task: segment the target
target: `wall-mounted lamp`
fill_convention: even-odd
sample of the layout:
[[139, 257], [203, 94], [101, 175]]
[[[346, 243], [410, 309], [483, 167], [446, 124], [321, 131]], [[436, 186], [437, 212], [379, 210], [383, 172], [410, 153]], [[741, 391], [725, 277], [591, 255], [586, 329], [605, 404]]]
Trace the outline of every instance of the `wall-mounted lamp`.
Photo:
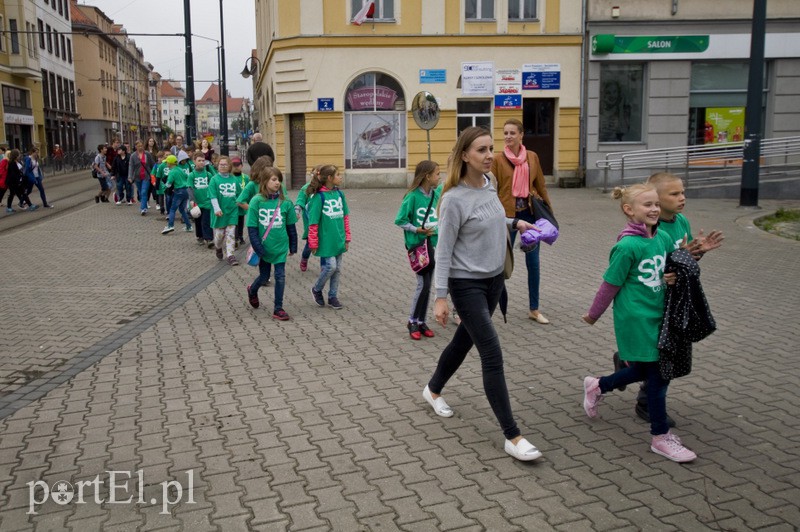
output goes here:
[[[241, 73], [242, 77], [246, 79], [253, 75], [257, 73], [258, 66], [261, 64], [259, 59], [254, 56], [250, 56], [246, 61], [243, 69]], [[251, 63], [249, 67], [248, 68], [248, 63]]]

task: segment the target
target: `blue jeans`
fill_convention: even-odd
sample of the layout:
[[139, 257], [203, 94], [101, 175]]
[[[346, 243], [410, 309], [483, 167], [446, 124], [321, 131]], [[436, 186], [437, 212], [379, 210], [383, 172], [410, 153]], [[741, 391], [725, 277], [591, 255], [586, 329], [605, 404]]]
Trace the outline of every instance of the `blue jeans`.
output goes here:
[[148, 208], [149, 192], [151, 184], [149, 179], [140, 179], [139, 186], [139, 197], [141, 202], [140, 207], [141, 210], [147, 210]]
[[306, 261], [310, 258], [311, 254], [311, 250], [309, 246], [307, 239], [306, 242], [301, 254], [301, 258]]
[[326, 283], [330, 280], [330, 286], [328, 295], [329, 299], [337, 297], [339, 284], [341, 266], [343, 254], [333, 257], [324, 257], [320, 258], [321, 272], [313, 288], [318, 292], [322, 291]]
[[669, 430], [666, 412], [666, 395], [670, 381], [662, 379], [658, 362], [633, 362], [629, 365], [610, 375], [600, 378], [600, 389], [603, 394], [622, 386], [645, 380], [647, 384], [647, 399], [648, 411], [651, 422], [651, 435], [657, 435], [666, 434]]
[[42, 177], [37, 177], [31, 185], [30, 183], [29, 190], [26, 191], [29, 196], [32, 191], [34, 184], [39, 191], [42, 202], [45, 207], [48, 205], [45, 192], [42, 181]]
[[[274, 265], [275, 269], [274, 300], [274, 312], [283, 308], [283, 299], [285, 288], [285, 263], [279, 263]], [[270, 279], [272, 265], [262, 259], [259, 263], [259, 276], [253, 282], [250, 287], [250, 294], [256, 294], [261, 286]]]
[[213, 232], [210, 221], [211, 221], [211, 210], [207, 208], [201, 208], [201, 215], [199, 219], [195, 222], [198, 227], [200, 227], [200, 232], [197, 237], [201, 237], [207, 241], [213, 241]]
[[513, 418], [508, 391], [504, 375], [502, 351], [497, 333], [493, 325], [491, 317], [497, 306], [504, 287], [503, 275], [501, 274], [492, 278], [482, 279], [458, 279], [450, 278], [448, 282], [451, 298], [461, 320], [452, 339], [440, 356], [437, 367], [429, 383], [430, 391], [439, 395], [446, 384], [463, 362], [467, 354], [474, 345], [477, 349], [480, 357], [484, 389], [488, 400], [506, 438], [510, 440], [520, 435], [520, 431]]
[[[540, 274], [540, 259], [539, 255], [541, 246], [537, 245], [534, 249], [525, 254], [525, 260], [528, 276], [529, 310], [539, 310]], [[515, 217], [533, 224], [536, 224], [533, 215], [527, 210], [516, 212]], [[517, 233], [517, 231], [512, 231], [510, 236], [512, 245], [514, 244]]]
[[131, 202], [133, 201], [133, 189], [132, 184], [126, 178], [122, 177], [117, 177], [117, 193], [118, 201], [122, 202], [124, 200]]
[[174, 223], [176, 211], [180, 211], [182, 219], [186, 227], [191, 227], [191, 221], [186, 209], [186, 205], [188, 200], [188, 188], [181, 188], [179, 189], [175, 189], [173, 195], [168, 217], [168, 226], [173, 227]]

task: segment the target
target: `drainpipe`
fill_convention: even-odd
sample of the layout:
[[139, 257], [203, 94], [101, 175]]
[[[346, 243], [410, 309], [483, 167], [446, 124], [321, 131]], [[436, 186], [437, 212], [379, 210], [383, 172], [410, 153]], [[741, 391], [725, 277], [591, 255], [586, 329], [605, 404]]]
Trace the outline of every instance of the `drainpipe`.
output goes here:
[[582, 0], [582, 6], [581, 29], [583, 35], [580, 80], [580, 105], [579, 128], [579, 177], [582, 177], [584, 186], [585, 186], [587, 170], [587, 130], [588, 86], [588, 71], [589, 51], [588, 46], [589, 38], [587, 8], [588, 10], [587, 0]]

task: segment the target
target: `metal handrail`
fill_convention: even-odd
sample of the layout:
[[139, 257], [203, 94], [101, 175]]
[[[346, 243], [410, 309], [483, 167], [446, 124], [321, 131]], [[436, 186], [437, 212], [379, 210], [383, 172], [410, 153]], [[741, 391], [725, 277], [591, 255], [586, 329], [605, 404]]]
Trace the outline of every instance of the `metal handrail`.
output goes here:
[[[687, 180], [692, 170], [714, 171], [731, 167], [740, 167], [746, 141], [707, 145], [674, 147], [609, 153], [595, 165], [604, 170], [604, 192], [608, 189], [609, 170], [620, 170], [621, 174], [620, 181], [624, 184], [626, 171], [638, 169], [673, 171], [681, 170]], [[783, 158], [783, 164], [788, 166], [791, 157], [800, 156], [800, 136], [761, 139], [761, 158], [765, 164], [779, 165], [770, 160]], [[800, 158], [795, 162], [800, 165]]]

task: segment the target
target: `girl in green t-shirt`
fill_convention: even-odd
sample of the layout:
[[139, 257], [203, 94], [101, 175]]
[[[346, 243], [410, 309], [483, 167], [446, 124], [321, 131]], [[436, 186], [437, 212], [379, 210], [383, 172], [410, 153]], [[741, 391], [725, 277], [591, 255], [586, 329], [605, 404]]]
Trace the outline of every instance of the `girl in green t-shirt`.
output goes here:
[[337, 167], [333, 165], [325, 165], [320, 169], [319, 174], [313, 178], [307, 190], [307, 194], [312, 195], [307, 207], [309, 222], [308, 242], [312, 253], [320, 257], [321, 273], [311, 290], [315, 303], [319, 306], [326, 306], [322, 291], [326, 283], [330, 280], [328, 299], [328, 305], [337, 310], [343, 308], [337, 296], [343, 254], [348, 250], [351, 237], [349, 219], [349, 210], [343, 194], [339, 189], [342, 179]]
[[690, 462], [696, 458], [696, 454], [684, 446], [678, 436], [670, 431], [667, 419], [665, 400], [669, 381], [662, 378], [659, 368], [658, 336], [664, 313], [664, 300], [665, 284], [675, 284], [675, 273], [664, 274], [667, 255], [675, 249], [672, 239], [666, 232], [658, 230], [658, 223], [661, 212], [659, 197], [654, 185], [640, 184], [625, 188], [615, 187], [613, 197], [620, 200], [622, 209], [629, 221], [610, 253], [609, 266], [604, 275], [604, 280], [589, 311], [582, 319], [593, 325], [614, 300], [614, 325], [620, 359], [630, 364], [608, 376], [600, 377], [587, 376], [584, 380], [584, 409], [590, 418], [596, 417], [598, 406], [604, 394], [622, 386], [647, 379], [648, 392], [647, 396], [652, 438], [651, 451], [677, 462]]
[[291, 319], [283, 308], [283, 297], [285, 289], [285, 265], [287, 254], [294, 255], [297, 250], [297, 235], [295, 227], [297, 220], [292, 202], [284, 194], [282, 190], [283, 176], [279, 169], [270, 166], [260, 170], [255, 162], [253, 168], [253, 174], [258, 180], [259, 191], [249, 202], [246, 218], [246, 226], [253, 251], [260, 257], [259, 265], [259, 274], [247, 290], [248, 299], [253, 308], [259, 308], [258, 290], [270, 277], [273, 264], [275, 271], [275, 283], [273, 319], [284, 321]]
[[405, 245], [407, 250], [427, 242], [431, 262], [428, 267], [416, 274], [417, 286], [412, 299], [410, 316], [407, 326], [412, 340], [420, 340], [422, 336], [433, 337], [435, 333], [425, 325], [434, 266], [434, 250], [437, 243], [437, 227], [438, 223], [437, 206], [439, 195], [437, 187], [439, 180], [439, 164], [426, 159], [416, 165], [414, 178], [402, 202], [395, 219], [395, 224], [404, 230]]
[[306, 241], [301, 254], [300, 269], [303, 272], [307, 271], [308, 265], [308, 260], [311, 255], [311, 250], [308, 243], [308, 230], [309, 226], [308, 215], [306, 208], [310, 198], [307, 191], [311, 181], [314, 177], [319, 175], [319, 171], [323, 165], [316, 165], [312, 170], [310, 174], [310, 178], [309, 182], [302, 186], [298, 193], [295, 203], [295, 209], [298, 217], [302, 216], [304, 228], [302, 239]]

